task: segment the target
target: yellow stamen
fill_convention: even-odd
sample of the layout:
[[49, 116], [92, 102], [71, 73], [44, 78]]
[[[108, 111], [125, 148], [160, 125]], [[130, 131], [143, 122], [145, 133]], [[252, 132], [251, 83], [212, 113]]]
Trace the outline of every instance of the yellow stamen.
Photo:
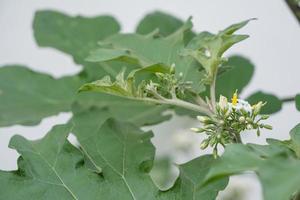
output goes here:
[[231, 98], [232, 102], [232, 106], [233, 104], [235, 106], [238, 102], [238, 100], [237, 89], [233, 95], [232, 100]]

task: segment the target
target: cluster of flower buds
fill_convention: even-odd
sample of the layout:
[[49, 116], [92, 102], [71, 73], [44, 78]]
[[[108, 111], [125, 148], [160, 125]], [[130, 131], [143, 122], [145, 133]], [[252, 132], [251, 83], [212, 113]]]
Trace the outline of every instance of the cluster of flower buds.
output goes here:
[[147, 84], [145, 88], [150, 94], [150, 97], [154, 93], [156, 93], [166, 98], [173, 98], [178, 96], [180, 97], [184, 96], [185, 91], [191, 89], [192, 82], [190, 81], [184, 81], [183, 78], [183, 73], [181, 73], [175, 74], [175, 64], [172, 64], [170, 68], [170, 69], [169, 73], [163, 73], [159, 72], [155, 73], [155, 74], [157, 78], [157, 83], [155, 83], [151, 81]]
[[220, 96], [220, 99], [216, 106], [216, 111], [214, 115], [210, 116], [198, 116], [198, 120], [202, 123], [203, 126], [199, 128], [193, 128], [190, 130], [200, 133], [205, 133], [208, 137], [202, 141], [201, 145], [201, 149], [205, 149], [209, 146], [213, 147], [213, 154], [216, 158], [218, 154], [217, 149], [218, 145], [221, 144], [224, 148], [226, 144], [235, 143], [240, 143], [241, 139], [240, 135], [242, 131], [247, 130], [256, 130], [257, 135], [260, 136], [260, 129], [264, 128], [269, 129], [273, 128], [269, 125], [261, 123], [262, 120], [268, 119], [269, 115], [259, 115], [261, 108], [266, 104], [260, 101], [256, 104], [251, 106], [248, 102], [237, 98], [237, 92], [235, 92], [232, 98], [231, 104], [225, 96]]

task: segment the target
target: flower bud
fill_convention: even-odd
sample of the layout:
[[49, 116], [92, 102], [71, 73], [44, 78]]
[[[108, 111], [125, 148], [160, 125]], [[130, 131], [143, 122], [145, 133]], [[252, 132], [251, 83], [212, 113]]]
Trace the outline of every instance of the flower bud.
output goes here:
[[223, 110], [227, 109], [228, 105], [228, 101], [227, 98], [221, 95], [220, 94], [219, 103], [218, 104], [221, 110]]
[[252, 123], [253, 121], [250, 117], [246, 117], [246, 121], [249, 123]]
[[209, 140], [205, 139], [207, 140], [203, 140], [200, 145], [200, 147], [202, 150], [207, 148], [207, 147], [209, 144]]
[[205, 131], [205, 129], [201, 128], [190, 128], [190, 130], [197, 133], [201, 133]]
[[271, 130], [272, 130], [272, 126], [271, 125], [264, 124], [262, 125], [264, 129], [265, 128]]
[[261, 109], [261, 108], [266, 104], [261, 101], [256, 104], [252, 106], [254, 116], [255, 115], [256, 115], [260, 113]]
[[243, 116], [239, 117], [239, 122], [241, 122], [241, 123], [245, 122], [245, 118], [246, 117]]
[[253, 129], [253, 126], [251, 124], [247, 124], [246, 128], [249, 130]]
[[197, 116], [197, 119], [202, 123], [206, 123], [211, 121], [212, 120], [208, 117], [204, 116]]
[[269, 117], [269, 115], [261, 115], [261, 119], [264, 120], [268, 119]]
[[213, 156], [215, 159], [218, 158], [218, 152], [216, 146], [213, 150]]

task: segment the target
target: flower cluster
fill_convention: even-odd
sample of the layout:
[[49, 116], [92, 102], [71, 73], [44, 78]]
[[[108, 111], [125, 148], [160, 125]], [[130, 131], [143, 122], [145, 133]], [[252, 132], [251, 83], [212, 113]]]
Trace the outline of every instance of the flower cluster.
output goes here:
[[205, 149], [209, 146], [213, 147], [213, 152], [214, 156], [217, 156], [217, 147], [220, 143], [224, 148], [226, 144], [233, 143], [241, 143], [241, 139], [240, 135], [242, 131], [247, 130], [256, 130], [257, 135], [260, 136], [260, 129], [264, 128], [269, 129], [273, 128], [269, 125], [261, 123], [262, 120], [265, 120], [270, 116], [266, 115], [259, 115], [261, 108], [266, 104], [260, 101], [256, 104], [251, 106], [247, 101], [242, 100], [237, 98], [237, 92], [235, 92], [232, 98], [231, 104], [225, 96], [220, 96], [220, 99], [216, 106], [216, 111], [214, 115], [210, 116], [198, 116], [198, 120], [204, 125], [199, 128], [193, 128], [190, 130], [200, 133], [205, 133], [208, 137], [202, 141], [201, 145], [201, 149]]

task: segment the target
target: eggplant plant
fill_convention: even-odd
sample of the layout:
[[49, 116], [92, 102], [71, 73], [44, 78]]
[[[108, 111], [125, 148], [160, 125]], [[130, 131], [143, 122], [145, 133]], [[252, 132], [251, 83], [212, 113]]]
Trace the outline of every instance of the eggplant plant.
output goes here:
[[[65, 124], [56, 125], [42, 139], [31, 141], [19, 135], [12, 136], [9, 146], [19, 152], [18, 169], [14, 171], [0, 171], [0, 199], [13, 200], [29, 199], [36, 200], [44, 199], [89, 200], [99, 199], [116, 200], [212, 200], [217, 198], [218, 193], [226, 188], [230, 176], [250, 171], [255, 173], [262, 185], [264, 200], [286, 200], [299, 198], [300, 186], [300, 123], [291, 129], [289, 140], [282, 141], [268, 138], [266, 145], [250, 144], [243, 144], [243, 133], [247, 130], [259, 136], [261, 129], [273, 129], [265, 120], [272, 114], [281, 110], [282, 104], [288, 101], [295, 101], [296, 107], [300, 111], [300, 95], [289, 99], [281, 99], [267, 92], [258, 91], [248, 97], [241, 98], [244, 88], [250, 81], [254, 71], [254, 66], [247, 58], [237, 55], [227, 57], [223, 54], [231, 49], [230, 47], [248, 38], [248, 35], [235, 33], [249, 23], [252, 19], [231, 25], [216, 33], [194, 31], [191, 18], [185, 21], [161, 12], [154, 12], [147, 15], [139, 22], [135, 33], [122, 33], [118, 22], [112, 16], [101, 16], [93, 17], [71, 16], [55, 11], [46, 10], [36, 12], [33, 24], [34, 37], [39, 47], [51, 47], [71, 56], [75, 63], [82, 66], [81, 72], [75, 75], [56, 78], [46, 74], [33, 71], [26, 66], [8, 65], [0, 68], [0, 126], [5, 127], [17, 124], [27, 126], [37, 125], [43, 118], [63, 112], [72, 112], [72, 118]], [[183, 164], [177, 165], [180, 172], [173, 186], [166, 190], [160, 189], [154, 182], [149, 174], [153, 167], [155, 156], [155, 148], [151, 141], [154, 133], [142, 131], [141, 127], [158, 124], [171, 119], [173, 115], [185, 115], [199, 120], [199, 127], [190, 127], [193, 132], [206, 135], [199, 148], [212, 147], [211, 154], [203, 155]], [[71, 133], [78, 139], [78, 147], [67, 140]], [[224, 149], [224, 153], [220, 153], [219, 149]], [[173, 114], [165, 114], [171, 110]]]

